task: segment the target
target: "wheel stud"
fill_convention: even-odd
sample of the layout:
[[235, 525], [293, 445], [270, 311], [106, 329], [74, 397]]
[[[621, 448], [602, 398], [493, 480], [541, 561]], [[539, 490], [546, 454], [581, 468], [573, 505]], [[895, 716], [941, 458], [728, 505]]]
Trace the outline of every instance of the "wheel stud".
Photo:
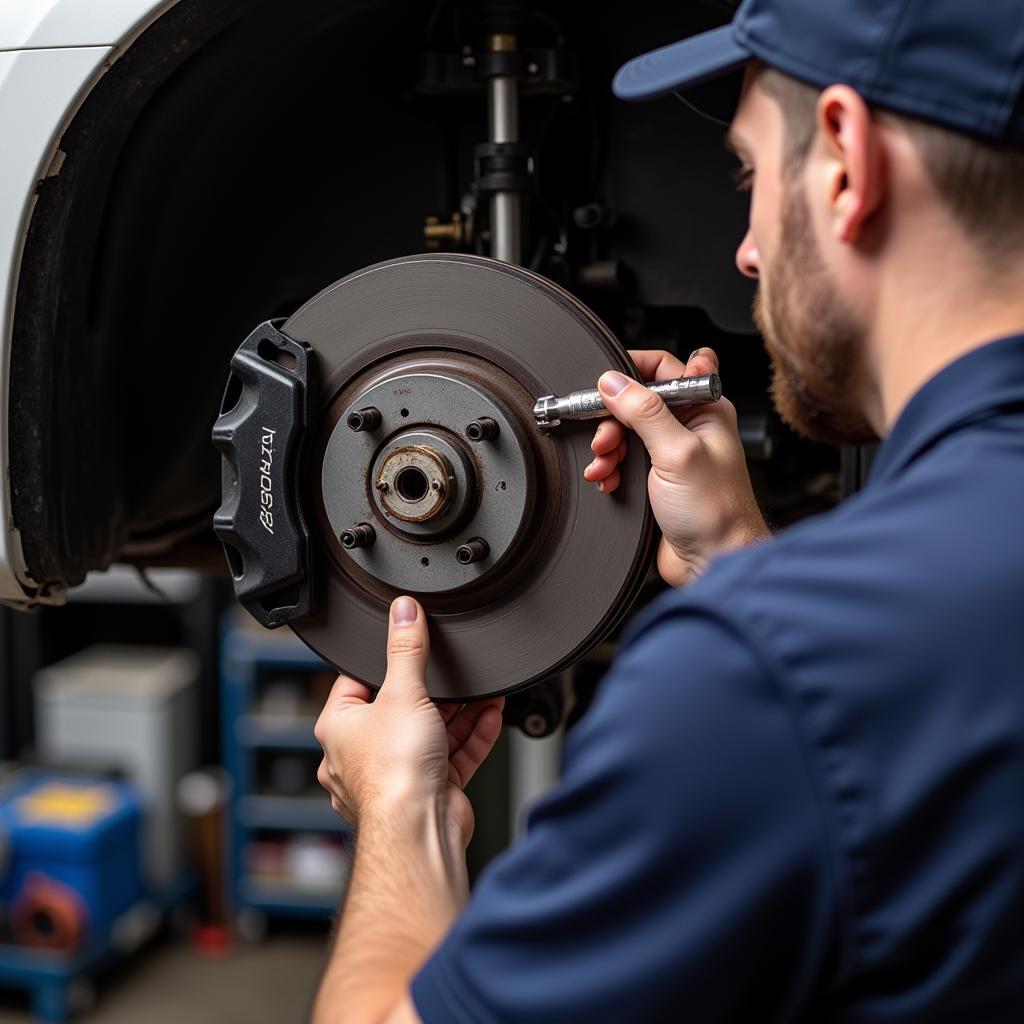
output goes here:
[[465, 433], [468, 439], [475, 442], [494, 440], [498, 436], [499, 430], [498, 423], [493, 419], [489, 417], [479, 417], [466, 426]]
[[348, 530], [342, 532], [340, 536], [340, 543], [347, 549], [351, 549], [368, 547], [374, 543], [375, 537], [375, 531], [369, 523], [361, 523]]
[[378, 409], [372, 407], [368, 407], [363, 409], [355, 411], [349, 414], [346, 421], [351, 430], [359, 432], [369, 430], [373, 430], [379, 427], [381, 423], [381, 415]]
[[456, 550], [456, 559], [461, 565], [466, 565], [486, 559], [489, 554], [489, 546], [485, 540], [478, 537], [468, 541]]

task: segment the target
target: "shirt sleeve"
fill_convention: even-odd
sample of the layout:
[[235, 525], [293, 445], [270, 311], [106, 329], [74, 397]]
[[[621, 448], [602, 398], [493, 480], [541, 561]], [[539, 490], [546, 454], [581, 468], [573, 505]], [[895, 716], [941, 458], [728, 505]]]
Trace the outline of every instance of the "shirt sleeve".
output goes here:
[[679, 612], [659, 617], [625, 649], [601, 684], [593, 705], [569, 735], [561, 780], [531, 814], [526, 836], [487, 868], [452, 931], [413, 981], [411, 994], [425, 1024], [582, 1022], [787, 1020], [801, 1011], [835, 944], [835, 892], [823, 806], [788, 706], [754, 655], [730, 625], [711, 617]]

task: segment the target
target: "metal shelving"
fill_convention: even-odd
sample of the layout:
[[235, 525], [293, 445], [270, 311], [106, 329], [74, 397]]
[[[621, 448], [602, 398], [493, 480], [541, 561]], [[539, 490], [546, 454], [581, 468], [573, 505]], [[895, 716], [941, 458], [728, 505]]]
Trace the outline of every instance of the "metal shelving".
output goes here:
[[319, 746], [313, 733], [315, 718], [305, 717], [283, 722], [279, 718], [256, 713], [247, 713], [241, 715], [235, 723], [235, 734], [237, 742], [247, 747], [271, 749], [318, 750]]
[[328, 917], [337, 912], [342, 892], [341, 887], [336, 893], [324, 893], [306, 892], [294, 886], [283, 884], [277, 881], [269, 881], [245, 874], [239, 881], [239, 890], [243, 895], [245, 905], [273, 916], [312, 917]]
[[331, 669], [288, 630], [266, 631], [240, 618], [235, 610], [226, 615], [222, 631], [221, 664], [222, 738], [224, 764], [231, 777], [233, 786], [229, 818], [229, 886], [236, 914], [328, 918], [337, 911], [345, 879], [339, 878], [337, 890], [318, 888], [281, 877], [259, 877], [247, 861], [247, 848], [266, 834], [348, 836], [350, 830], [332, 809], [327, 795], [315, 790], [315, 779], [310, 778], [310, 790], [294, 793], [264, 792], [257, 770], [258, 758], [277, 753], [309, 756], [320, 748], [313, 734], [315, 714], [268, 714], [260, 709], [259, 682], [269, 673], [310, 674]]
[[294, 796], [262, 794], [243, 795], [238, 803], [237, 811], [239, 820], [247, 829], [274, 829], [349, 833], [349, 829], [333, 810], [326, 796]]

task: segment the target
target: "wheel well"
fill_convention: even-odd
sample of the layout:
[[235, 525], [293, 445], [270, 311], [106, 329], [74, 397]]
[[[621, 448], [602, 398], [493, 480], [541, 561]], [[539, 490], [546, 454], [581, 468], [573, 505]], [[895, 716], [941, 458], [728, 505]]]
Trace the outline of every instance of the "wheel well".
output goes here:
[[[367, 123], [370, 102], [341, 88], [361, 63], [348, 53], [348, 75], [340, 75], [330, 52], [345, 55], [339, 39], [351, 25], [353, 37], [398, 40], [387, 10], [412, 4], [339, 4], [334, 0], [307, 0], [286, 6], [265, 0], [182, 0], [143, 34], [100, 80], [63, 136], [61, 174], [43, 180], [26, 242], [15, 309], [10, 421], [13, 510], [31, 577], [41, 584], [72, 585], [120, 556], [157, 560], [170, 543], [195, 535], [206, 539], [219, 492], [219, 460], [208, 439], [232, 351], [257, 321], [289, 312], [330, 280], [367, 261], [416, 248], [417, 217], [406, 218], [404, 237], [396, 237], [364, 202], [321, 205], [325, 196], [346, 190], [343, 150], [355, 137], [385, 144], [399, 126]], [[400, 206], [399, 166], [392, 164], [377, 179]], [[386, 94], [400, 92], [404, 85], [379, 71]], [[363, 108], [360, 118], [338, 114], [354, 102]], [[377, 83], [375, 101], [386, 102]]]
[[[220, 489], [219, 459], [209, 440], [232, 352], [257, 322], [290, 312], [321, 288], [359, 266], [423, 249], [423, 216], [455, 210], [472, 172], [472, 144], [485, 137], [484, 103], [477, 95], [444, 103], [413, 91], [433, 7], [411, 0], [290, 0], [181, 0], [138, 38], [96, 85], [60, 141], [65, 157], [58, 175], [43, 180], [26, 242], [16, 301], [11, 375], [10, 452], [13, 514], [31, 577], [42, 586], [70, 586], [115, 560], [223, 563], [209, 527]], [[728, 282], [729, 252], [745, 216], [727, 184], [710, 184], [726, 161], [715, 135], [657, 104], [644, 113], [611, 100], [608, 84], [617, 62], [684, 30], [652, 0], [638, 0], [644, 11], [608, 12], [577, 0], [546, 3], [585, 54], [580, 111], [547, 162], [546, 181], [564, 179], [555, 210], [571, 221], [573, 206], [603, 192], [620, 205], [612, 242], [630, 261], [637, 289], [600, 312], [613, 318], [628, 305], [684, 306], [703, 294], [714, 317], [734, 331], [748, 325], [749, 288]], [[692, 29], [706, 27], [726, 15], [695, 6]], [[664, 202], [675, 193], [688, 221], [667, 215]], [[525, 104], [525, 119], [546, 124], [540, 104]], [[684, 206], [686, 188], [702, 189], [702, 203]], [[680, 159], [702, 168], [680, 183]], [[716, 155], [701, 163], [693, 155], [713, 148]]]

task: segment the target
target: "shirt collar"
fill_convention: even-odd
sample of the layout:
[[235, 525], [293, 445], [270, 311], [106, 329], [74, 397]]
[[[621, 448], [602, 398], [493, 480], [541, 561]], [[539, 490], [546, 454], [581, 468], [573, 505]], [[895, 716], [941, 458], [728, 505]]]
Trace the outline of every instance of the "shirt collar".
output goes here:
[[969, 422], [987, 418], [1008, 406], [1024, 406], [1024, 333], [990, 342], [966, 354], [944, 368], [915, 393], [898, 418], [891, 432], [881, 444], [871, 468], [868, 483], [873, 485], [896, 476], [929, 447], [946, 434]]

